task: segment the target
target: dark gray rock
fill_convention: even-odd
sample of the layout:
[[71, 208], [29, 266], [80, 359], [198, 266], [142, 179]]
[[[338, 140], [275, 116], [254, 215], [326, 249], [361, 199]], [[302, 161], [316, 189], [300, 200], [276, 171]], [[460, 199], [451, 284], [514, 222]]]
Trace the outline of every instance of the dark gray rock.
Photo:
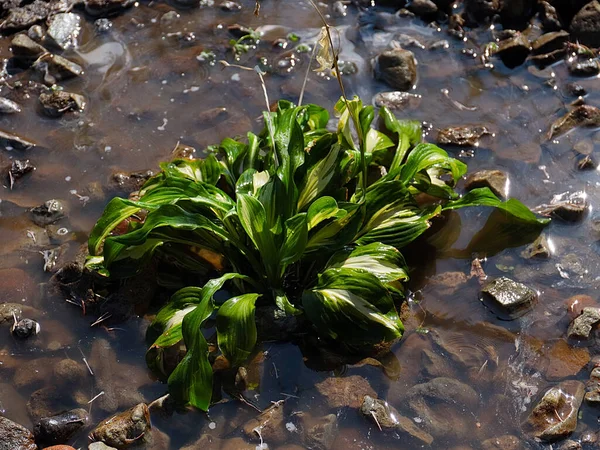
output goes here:
[[546, 32], [558, 31], [562, 29], [562, 25], [559, 18], [556, 8], [546, 1], [540, 1], [538, 4], [539, 13], [539, 17], [543, 28]]
[[4, 417], [0, 416], [0, 450], [37, 450], [38, 448], [34, 441], [34, 436], [30, 431], [18, 424]]
[[62, 201], [54, 199], [52, 199], [37, 207], [32, 208], [30, 211], [31, 220], [38, 226], [43, 227], [56, 222], [65, 217], [65, 208]]
[[600, 64], [597, 59], [587, 58], [575, 58], [567, 60], [567, 67], [571, 75], [583, 77], [597, 76], [600, 72]]
[[402, 91], [407, 91], [413, 88], [417, 80], [417, 63], [414, 55], [411, 51], [399, 48], [385, 51], [376, 58], [375, 69], [375, 77], [391, 86], [393, 88]]
[[425, 17], [429, 16], [434, 15], [438, 12], [438, 6], [433, 1], [429, 0], [412, 0], [408, 8], [412, 12], [418, 16]]
[[535, 208], [534, 211], [540, 214], [563, 220], [567, 222], [577, 222], [583, 219], [589, 207], [586, 193], [579, 191], [572, 193], [568, 192], [554, 196], [550, 203], [541, 205]]
[[570, 435], [575, 429], [577, 425], [578, 411], [584, 397], [584, 387], [583, 383], [573, 380], [567, 380], [554, 387], [550, 388], [531, 412], [524, 425], [524, 430], [534, 437], [549, 442], [553, 442], [564, 438]]
[[477, 23], [486, 22], [493, 16], [500, 12], [501, 3], [500, 0], [465, 0], [465, 11], [470, 21]]
[[570, 25], [570, 30], [573, 35], [581, 44], [592, 47], [600, 47], [600, 2], [594, 0], [585, 5], [573, 18]]
[[30, 337], [34, 336], [38, 334], [40, 330], [40, 326], [35, 320], [24, 318], [26, 319], [21, 319], [12, 326], [11, 331], [14, 336], [19, 339], [26, 339]]
[[458, 126], [445, 128], [439, 131], [437, 139], [437, 142], [442, 145], [454, 145], [463, 147], [467, 146], [477, 146], [480, 140], [483, 136], [491, 134], [489, 130], [485, 126], [477, 125], [472, 126], [468, 125], [466, 126]]
[[338, 422], [336, 414], [331, 414], [315, 418], [305, 413], [299, 413], [295, 415], [298, 420], [298, 427], [301, 431], [304, 444], [306, 448], [318, 450], [330, 450], [332, 447], [337, 436], [338, 428]]
[[568, 331], [568, 337], [575, 339], [588, 339], [594, 325], [600, 322], [600, 308], [594, 307], [585, 307], [582, 313], [571, 322]]
[[86, 410], [82, 409], [75, 409], [55, 416], [43, 418], [38, 421], [34, 427], [34, 434], [37, 443], [44, 445], [48, 445], [61, 444], [67, 441], [88, 422], [88, 415]]
[[551, 126], [548, 135], [548, 140], [568, 132], [577, 127], [600, 127], [600, 109], [586, 104], [577, 106], [572, 109], [564, 116], [555, 121]]
[[135, 0], [85, 0], [85, 9], [87, 13], [93, 16], [101, 16], [105, 17], [117, 14], [121, 12], [125, 9], [132, 6], [135, 2]]
[[11, 42], [11, 47], [13, 54], [16, 58], [31, 60], [35, 60], [47, 51], [45, 48], [33, 40], [26, 34], [22, 33], [15, 35]]
[[520, 316], [531, 310], [537, 299], [537, 293], [523, 284], [512, 280], [506, 277], [501, 277], [491, 281], [483, 286], [481, 290], [482, 300], [488, 307], [502, 318], [507, 319], [512, 319]]

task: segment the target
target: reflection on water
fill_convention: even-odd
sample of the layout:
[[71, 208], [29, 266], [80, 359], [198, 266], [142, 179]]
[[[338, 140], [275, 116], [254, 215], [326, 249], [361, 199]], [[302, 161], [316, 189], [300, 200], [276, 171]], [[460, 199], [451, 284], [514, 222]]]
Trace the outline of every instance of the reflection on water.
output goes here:
[[[16, 183], [12, 191], [5, 179], [0, 206], [0, 301], [15, 304], [43, 326], [39, 337], [23, 342], [14, 341], [3, 324], [0, 336], [0, 413], [28, 427], [37, 416], [82, 406], [91, 413], [91, 424], [141, 401], [150, 402], [165, 393], [164, 387], [146, 371], [144, 333], [149, 321], [144, 316], [116, 324], [86, 315], [75, 298], [63, 299], [47, 295], [43, 256], [62, 262], [72, 259], [109, 198], [133, 190], [115, 183], [111, 173], [153, 168], [169, 157], [177, 142], [199, 149], [258, 127], [264, 100], [255, 74], [211, 63], [207, 53], [230, 60], [228, 25], [261, 26], [266, 35], [258, 47], [241, 56], [240, 64], [273, 66], [265, 80], [271, 97], [297, 100], [310, 53], [297, 53], [296, 45], [313, 42], [320, 28], [318, 17], [306, 2], [263, 1], [260, 18], [252, 15], [254, 1], [243, 0], [241, 12], [226, 12], [217, 7], [178, 10], [164, 3], [143, 3], [112, 19], [113, 26], [101, 33], [87, 20], [79, 48], [64, 54], [84, 67], [84, 76], [63, 83], [65, 90], [86, 96], [86, 111], [52, 120], [42, 115], [37, 104], [39, 89], [27, 83], [31, 73], [11, 67], [12, 81], [24, 80], [17, 90], [2, 86], [2, 94], [20, 103], [22, 113], [0, 116], [0, 128], [41, 144], [32, 151], [2, 150], [0, 161], [5, 168], [15, 159], [29, 159], [37, 169]], [[153, 448], [180, 448], [198, 441], [208, 448], [267, 448], [420, 449], [426, 441], [399, 431], [380, 432], [376, 423], [357, 412], [363, 395], [384, 399], [401, 414], [427, 430], [437, 448], [477, 448], [487, 439], [504, 435], [522, 436], [521, 423], [542, 392], [564, 378], [586, 380], [597, 344], [574, 349], [562, 344], [570, 320], [564, 303], [575, 294], [589, 297], [594, 305], [599, 279], [597, 228], [592, 213], [576, 224], [555, 220], [547, 233], [553, 248], [550, 260], [524, 260], [521, 247], [505, 250], [501, 216], [489, 216], [487, 209], [450, 214], [438, 233], [428, 236], [428, 247], [407, 255], [415, 264], [412, 299], [406, 312], [407, 335], [385, 359], [344, 362], [333, 360], [315, 342], [265, 343], [247, 370], [244, 397], [263, 410], [279, 400], [286, 400], [274, 414], [275, 426], [246, 430], [257, 414], [252, 407], [237, 401], [221, 402], [207, 414], [151, 415], [158, 434]], [[389, 88], [373, 79], [370, 60], [394, 40], [408, 44], [418, 60], [417, 101], [409, 101], [396, 115], [426, 122], [427, 139], [435, 140], [439, 130], [460, 125], [484, 125], [492, 132], [474, 148], [448, 150], [468, 162], [471, 170], [500, 168], [509, 175], [510, 193], [530, 206], [549, 204], [557, 193], [585, 191], [591, 210], [595, 209], [600, 183], [598, 171], [577, 171], [574, 147], [593, 153], [600, 139], [596, 129], [578, 129], [549, 141], [546, 136], [552, 122], [565, 113], [572, 99], [566, 85], [574, 80], [562, 64], [543, 71], [527, 65], [509, 71], [497, 60], [493, 69], [484, 67], [476, 54], [491, 38], [489, 30], [469, 33], [463, 42], [415, 19], [366, 14], [359, 22], [355, 7], [347, 7], [347, 16], [331, 16], [340, 31], [341, 59], [358, 69], [345, 78], [347, 93], [360, 95], [366, 102]], [[501, 322], [478, 300], [479, 284], [469, 276], [471, 257], [484, 257], [483, 268], [489, 277], [505, 275], [526, 283], [539, 292], [540, 300], [532, 312], [512, 322]], [[332, 107], [339, 95], [335, 79], [312, 73], [304, 100]], [[46, 227], [34, 224], [28, 209], [57, 198], [65, 204], [66, 216]], [[587, 103], [596, 104], [600, 95], [597, 78], [576, 79], [589, 92]], [[595, 416], [583, 408], [580, 434], [595, 429]], [[325, 440], [307, 445], [306, 430], [322, 430]], [[270, 44], [292, 33], [301, 39], [283, 48]], [[76, 448], [88, 445], [83, 432], [71, 442]], [[0, 56], [11, 57], [7, 42], [2, 42]], [[0, 318], [10, 324], [12, 313]]]

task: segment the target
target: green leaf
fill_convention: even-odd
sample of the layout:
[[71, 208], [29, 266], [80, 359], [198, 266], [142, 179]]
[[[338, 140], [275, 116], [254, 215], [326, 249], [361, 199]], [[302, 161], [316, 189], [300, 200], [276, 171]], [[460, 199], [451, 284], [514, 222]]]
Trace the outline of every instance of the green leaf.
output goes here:
[[396, 149], [389, 171], [397, 170], [404, 161], [406, 154], [411, 147], [421, 142], [422, 138], [422, 130], [421, 123], [417, 121], [398, 120], [390, 110], [386, 107], [382, 107], [379, 111], [380, 121], [383, 121], [383, 126], [387, 129], [389, 134], [394, 135], [398, 141]]
[[307, 317], [321, 334], [332, 338], [343, 344], [352, 345], [378, 344], [385, 342], [390, 342], [401, 337], [403, 331], [403, 327], [398, 317], [390, 294], [376, 276], [364, 271], [345, 269], [330, 269], [319, 275], [318, 283], [316, 287], [303, 293], [302, 301]]
[[538, 218], [532, 211], [519, 201], [515, 199], [509, 199], [504, 202], [497, 198], [495, 194], [487, 187], [483, 187], [472, 190], [459, 199], [454, 201], [448, 202], [442, 209], [447, 210], [457, 209], [465, 207], [482, 206], [489, 206], [494, 207], [510, 215], [516, 219], [522, 222], [531, 224], [535, 226], [544, 226], [550, 222], [550, 219]]
[[276, 290], [274, 293], [275, 302], [278, 308], [283, 311], [287, 314], [293, 316], [302, 314], [302, 311], [293, 306], [288, 297], [286, 293], [282, 290]]
[[134, 202], [116, 197], [110, 201], [101, 217], [91, 231], [88, 243], [88, 249], [91, 256], [99, 256], [100, 250], [105, 239], [120, 223], [139, 211], [143, 208]]
[[178, 159], [165, 163], [159, 164], [164, 174], [169, 176], [184, 177], [190, 180], [203, 182], [214, 185], [219, 181], [223, 167], [217, 160], [213, 154], [209, 154], [206, 158], [190, 160], [188, 159]]
[[308, 209], [307, 214], [307, 222], [309, 230], [311, 230], [324, 221], [333, 218], [339, 218], [345, 215], [346, 211], [339, 208], [337, 202], [334, 198], [325, 196], [327, 197], [321, 197], [313, 202]]
[[257, 332], [255, 320], [255, 303], [259, 296], [258, 294], [244, 294], [227, 300], [220, 308], [216, 318], [217, 328], [217, 335], [219, 347], [223, 354], [235, 368], [245, 362], [255, 347], [257, 338]]
[[432, 144], [418, 144], [409, 154], [407, 158], [406, 163], [402, 166], [399, 179], [405, 183], [409, 183], [419, 172], [435, 167], [447, 170], [452, 176], [454, 183], [460, 179], [466, 172], [467, 168], [465, 164], [458, 160], [448, 156], [447, 152]]
[[408, 280], [407, 268], [406, 263], [401, 253], [394, 247], [377, 242], [357, 247], [353, 249], [349, 249], [338, 252], [331, 258], [327, 265], [328, 268], [342, 268], [364, 271], [368, 272], [374, 275], [384, 284], [399, 281], [404, 282]]
[[297, 261], [303, 256], [308, 240], [308, 236], [307, 213], [301, 213], [287, 220], [285, 224], [285, 239], [280, 251], [279, 258], [281, 266], [282, 276], [286, 266]]
[[334, 176], [338, 165], [338, 157], [340, 149], [339, 145], [335, 144], [331, 148], [326, 157], [320, 160], [313, 166], [309, 169], [307, 173], [298, 197], [298, 204], [297, 208], [300, 212], [314, 200], [319, 197], [326, 188]]
[[184, 405], [188, 404], [204, 411], [208, 410], [212, 396], [212, 386], [213, 370], [208, 358], [209, 351], [207, 342], [201, 331], [202, 324], [213, 314], [214, 305], [211, 299], [204, 299], [195, 309], [183, 317], [182, 330], [183, 338], [187, 348], [187, 352], [185, 356], [168, 378], [169, 393], [176, 404]]
[[365, 209], [363, 205], [352, 203], [339, 203], [340, 210], [344, 210], [345, 214], [340, 211], [335, 214], [336, 219], [321, 226], [311, 229], [306, 249], [309, 252], [318, 252], [328, 250], [336, 250], [352, 242], [355, 238], [363, 222], [365, 215]]

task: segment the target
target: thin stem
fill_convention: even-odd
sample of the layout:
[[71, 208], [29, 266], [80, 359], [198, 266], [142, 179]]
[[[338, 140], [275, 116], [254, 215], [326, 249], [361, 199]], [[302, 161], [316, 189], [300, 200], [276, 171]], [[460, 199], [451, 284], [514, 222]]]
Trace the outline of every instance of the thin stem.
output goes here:
[[326, 33], [333, 55], [333, 65], [334, 73], [339, 85], [342, 97], [344, 100], [346, 107], [355, 127], [359, 141], [359, 148], [361, 156], [362, 174], [361, 181], [363, 192], [362, 200], [365, 200], [367, 189], [367, 170], [364, 144], [365, 138], [363, 135], [359, 120], [359, 119], [350, 108], [349, 103], [339, 69], [338, 59], [338, 54], [335, 50], [329, 24], [313, 0], [308, 0], [318, 14], [325, 29]]
[[302, 105], [304, 95], [307, 82], [314, 57], [316, 52], [317, 46], [316, 44], [315, 44], [312, 51], [308, 66], [307, 67], [303, 83], [298, 102], [298, 106]]
[[276, 145], [274, 137], [274, 133], [272, 124], [270, 108], [270, 104], [267, 90], [265, 82], [263, 76], [262, 70], [256, 65], [255, 70], [261, 80], [261, 84], [263, 91], [267, 109], [265, 118], [272, 144], [275, 168], [277, 169], [279, 165], [278, 157], [277, 156]]

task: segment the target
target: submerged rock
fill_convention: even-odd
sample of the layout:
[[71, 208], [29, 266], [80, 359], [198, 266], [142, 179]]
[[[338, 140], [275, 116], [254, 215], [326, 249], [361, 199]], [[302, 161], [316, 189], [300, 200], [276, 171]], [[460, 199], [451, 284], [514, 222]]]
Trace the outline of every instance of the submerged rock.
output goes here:
[[593, 106], [587, 105], [583, 105], [577, 106], [571, 110], [564, 116], [555, 121], [551, 126], [548, 135], [548, 139], [551, 139], [556, 136], [559, 136], [568, 132], [577, 127], [600, 127], [600, 109]]
[[505, 172], [498, 170], [482, 170], [468, 175], [466, 179], [465, 187], [468, 191], [476, 188], [487, 187], [500, 198], [506, 198], [508, 194], [508, 177]]
[[275, 403], [255, 418], [251, 419], [243, 425], [242, 430], [246, 437], [252, 440], [263, 441], [274, 444], [282, 444], [286, 441], [288, 432], [285, 426], [284, 407], [283, 400]]
[[14, 186], [15, 182], [22, 178], [29, 173], [37, 169], [31, 164], [30, 160], [14, 160], [8, 170], [8, 176], [11, 190]]
[[577, 375], [590, 361], [590, 356], [588, 348], [572, 347], [564, 340], [559, 340], [553, 345], [548, 354], [548, 366], [546, 370], [546, 377], [550, 380], [559, 380]]
[[13, 325], [14, 321], [14, 317], [20, 317], [23, 315], [28, 315], [37, 313], [34, 308], [16, 303], [2, 303], [0, 306], [0, 325], [9, 324]]
[[81, 95], [63, 91], [51, 91], [51, 92], [39, 94], [39, 100], [45, 114], [50, 117], [54, 118], [62, 116], [65, 112], [74, 111], [80, 111], [84, 109], [86, 104], [85, 98]]
[[542, 215], [548, 216], [566, 221], [567, 222], [576, 222], [582, 220], [588, 209], [587, 193], [579, 191], [573, 193], [567, 192], [560, 194], [554, 196], [549, 204], [544, 204], [534, 208], [534, 211]]
[[504, 435], [502, 436], [496, 437], [488, 439], [482, 442], [481, 445], [482, 450], [521, 450], [528, 447], [522, 440], [517, 437], [513, 435]]
[[532, 260], [533, 259], [547, 259], [551, 257], [551, 252], [548, 241], [546, 235], [542, 234], [533, 242], [529, 245], [521, 252], [521, 256], [526, 259]]
[[88, 419], [87, 411], [83, 409], [76, 409], [54, 416], [40, 419], [34, 427], [34, 434], [37, 442], [44, 445], [59, 444], [67, 441], [80, 429], [87, 423]]
[[473, 126], [464, 126], [448, 127], [439, 131], [438, 135], [437, 142], [442, 145], [471, 146], [475, 146], [479, 145], [479, 140], [485, 135], [491, 134], [489, 130], [484, 126], [475, 125]]
[[417, 417], [420, 421], [420, 427], [436, 439], [464, 439], [472, 430], [475, 424], [475, 419], [471, 414], [477, 407], [479, 398], [476, 392], [469, 386], [454, 379], [440, 377], [423, 384], [418, 384], [407, 391], [405, 400], [410, 413], [409, 417]]
[[567, 67], [571, 75], [585, 77], [597, 76], [600, 72], [600, 64], [597, 59], [587, 58], [582, 59], [580, 58], [575, 58], [567, 60]]
[[552, 442], [566, 437], [574, 431], [577, 425], [577, 419], [578, 411], [584, 396], [584, 387], [583, 383], [573, 380], [567, 380], [548, 390], [540, 401], [532, 410], [524, 425], [527, 432], [544, 441]]
[[569, 338], [578, 339], [589, 339], [593, 326], [600, 322], [600, 308], [596, 307], [585, 307], [582, 313], [571, 322], [567, 333]]
[[398, 432], [401, 436], [413, 438], [421, 444], [431, 445], [433, 441], [433, 436], [417, 427], [411, 419], [401, 415], [393, 406], [382, 400], [373, 398], [369, 396], [365, 396], [360, 408], [360, 412], [368, 419], [372, 421], [383, 431], [393, 431]]
[[546, 1], [541, 1], [538, 3], [539, 13], [539, 17], [542, 24], [542, 28], [546, 31], [550, 32], [554, 31], [558, 31], [562, 29], [562, 25], [559, 19], [558, 14], [555, 7]]
[[298, 427], [301, 431], [303, 442], [307, 449], [324, 450], [328, 450], [332, 448], [337, 435], [338, 427], [338, 420], [336, 414], [330, 414], [320, 417], [313, 417], [306, 413], [301, 412], [294, 415], [297, 419]]
[[573, 18], [570, 25], [570, 30], [573, 35], [581, 44], [592, 47], [600, 47], [600, 2], [594, 0], [585, 5]]
[[565, 31], [557, 31], [555, 32], [545, 33], [533, 42], [532, 47], [532, 53], [535, 55], [545, 54], [553, 52], [557, 50], [563, 49], [568, 41], [569, 37], [569, 33]]
[[384, 82], [393, 88], [402, 91], [407, 91], [413, 88], [417, 80], [417, 63], [414, 55], [411, 51], [399, 48], [385, 51], [376, 57], [375, 66], [375, 78]]
[[52, 199], [37, 207], [32, 208], [30, 211], [31, 220], [38, 226], [43, 227], [52, 224], [65, 217], [65, 209], [63, 204], [60, 200]]
[[4, 417], [0, 416], [0, 450], [37, 450], [38, 448], [34, 441], [34, 435], [28, 430], [22, 426]]
[[482, 300], [497, 314], [502, 318], [509, 319], [513, 319], [522, 315], [532, 309], [537, 299], [537, 293], [525, 285], [512, 280], [506, 277], [501, 277], [491, 281], [483, 286], [481, 290]]
[[30, 319], [22, 319], [12, 325], [14, 326], [11, 329], [12, 334], [16, 337], [20, 339], [26, 339], [32, 336], [37, 335], [40, 331], [40, 324]]
[[92, 432], [89, 437], [91, 441], [100, 441], [107, 445], [120, 448], [130, 445], [144, 442], [146, 435], [151, 429], [150, 416], [147, 404], [141, 403], [126, 411], [116, 415], [100, 423]]
[[85, 9], [87, 13], [93, 16], [107, 16], [117, 14], [122, 11], [122, 10], [131, 6], [135, 3], [135, 0], [85, 0]]
[[365, 396], [376, 397], [376, 394], [366, 379], [357, 375], [340, 377], [329, 377], [315, 385], [318, 392], [326, 398], [330, 408], [341, 408], [347, 406], [354, 408], [358, 408]]

